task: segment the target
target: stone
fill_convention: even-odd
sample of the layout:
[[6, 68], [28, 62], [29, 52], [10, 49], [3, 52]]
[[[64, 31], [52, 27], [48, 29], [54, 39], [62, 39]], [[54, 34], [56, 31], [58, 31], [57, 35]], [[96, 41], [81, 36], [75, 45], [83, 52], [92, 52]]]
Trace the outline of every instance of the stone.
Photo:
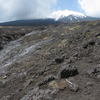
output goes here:
[[78, 71], [76, 67], [68, 64], [67, 64], [63, 66], [62, 66], [59, 71], [58, 76], [61, 78], [67, 78], [71, 76], [74, 76], [78, 74]]
[[46, 84], [51, 81], [55, 80], [57, 78], [53, 75], [50, 75], [46, 77], [45, 76], [44, 80], [43, 80], [37, 84], [37, 86], [41, 86]]
[[5, 79], [7, 79], [7, 76], [2, 77]]
[[0, 100], [9, 100], [10, 96], [10, 95], [6, 96], [5, 96], [2, 98]]
[[84, 43], [83, 44], [83, 48], [88, 48], [86, 47], [91, 46], [95, 44], [95, 41], [93, 40], [89, 40]]
[[94, 36], [96, 37], [100, 36], [100, 33], [99, 33]]
[[97, 74], [97, 79], [100, 79], [100, 73], [98, 76]]
[[89, 60], [86, 62], [91, 63], [92, 63], [92, 60]]
[[97, 65], [97, 66], [92, 69], [88, 70], [87, 73], [89, 76], [96, 76], [100, 75], [100, 64]]
[[55, 61], [57, 63], [61, 63], [65, 60], [62, 58], [56, 58]]
[[28, 79], [24, 85], [25, 88], [29, 86], [34, 80], [33, 79], [29, 79], [29, 81]]
[[58, 89], [62, 90], [68, 87], [68, 83], [64, 80], [61, 80], [57, 81], [51, 81], [49, 84], [50, 87], [54, 89]]
[[88, 82], [87, 81], [86, 86], [90, 86], [89, 87], [93, 86], [93, 83], [92, 82]]
[[70, 90], [74, 92], [75, 92], [79, 91], [79, 86], [75, 84], [70, 84], [69, 87]]

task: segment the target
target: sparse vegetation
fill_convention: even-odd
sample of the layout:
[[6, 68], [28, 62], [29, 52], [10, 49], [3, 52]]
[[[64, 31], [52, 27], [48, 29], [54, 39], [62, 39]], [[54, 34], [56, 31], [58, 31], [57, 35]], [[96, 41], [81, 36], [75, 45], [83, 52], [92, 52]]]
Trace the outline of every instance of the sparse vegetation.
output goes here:
[[50, 44], [45, 44], [44, 47], [45, 48], [50, 46]]
[[77, 27], [74, 27], [74, 29], [77, 29]]
[[93, 22], [91, 22], [87, 24], [89, 25], [87, 26], [92, 26], [96, 23]]

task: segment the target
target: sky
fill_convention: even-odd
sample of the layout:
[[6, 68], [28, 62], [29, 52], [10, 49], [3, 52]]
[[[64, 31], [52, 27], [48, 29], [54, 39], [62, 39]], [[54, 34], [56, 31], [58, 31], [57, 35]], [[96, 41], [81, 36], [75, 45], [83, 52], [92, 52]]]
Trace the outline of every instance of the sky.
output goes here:
[[44, 18], [51, 14], [53, 12], [60, 10], [70, 10], [83, 13], [88, 16], [95, 17], [100, 17], [100, 0], [0, 0], [0, 22], [12, 21], [13, 20], [29, 19]]
[[57, 0], [56, 5], [56, 9], [61, 10], [65, 10], [65, 9], [74, 11], [79, 12], [85, 13], [81, 11], [83, 10], [79, 8], [79, 5], [78, 0]]

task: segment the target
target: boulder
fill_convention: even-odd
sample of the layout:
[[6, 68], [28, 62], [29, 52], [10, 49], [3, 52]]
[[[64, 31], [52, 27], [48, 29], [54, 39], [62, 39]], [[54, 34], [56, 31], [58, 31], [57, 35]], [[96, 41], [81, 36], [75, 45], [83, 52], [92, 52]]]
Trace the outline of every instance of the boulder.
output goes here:
[[55, 61], [57, 63], [61, 63], [65, 60], [62, 58], [56, 58]]
[[61, 78], [67, 78], [71, 76], [74, 76], [78, 74], [78, 71], [76, 67], [72, 65], [68, 64], [67, 64], [63, 66], [62, 66], [59, 71], [58, 76]]

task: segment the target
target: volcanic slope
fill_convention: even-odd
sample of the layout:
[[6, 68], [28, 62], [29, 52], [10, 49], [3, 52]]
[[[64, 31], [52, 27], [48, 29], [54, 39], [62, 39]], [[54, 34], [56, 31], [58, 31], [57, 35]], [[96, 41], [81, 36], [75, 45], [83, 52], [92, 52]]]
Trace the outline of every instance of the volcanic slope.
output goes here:
[[1, 100], [99, 100], [100, 98], [100, 64], [100, 21], [94, 21], [92, 22], [84, 22], [65, 24], [61, 24], [55, 27], [47, 28], [43, 30], [34, 30], [18, 39], [7, 43], [7, 44], [3, 45], [3, 49], [1, 49], [0, 54], [0, 96]]

